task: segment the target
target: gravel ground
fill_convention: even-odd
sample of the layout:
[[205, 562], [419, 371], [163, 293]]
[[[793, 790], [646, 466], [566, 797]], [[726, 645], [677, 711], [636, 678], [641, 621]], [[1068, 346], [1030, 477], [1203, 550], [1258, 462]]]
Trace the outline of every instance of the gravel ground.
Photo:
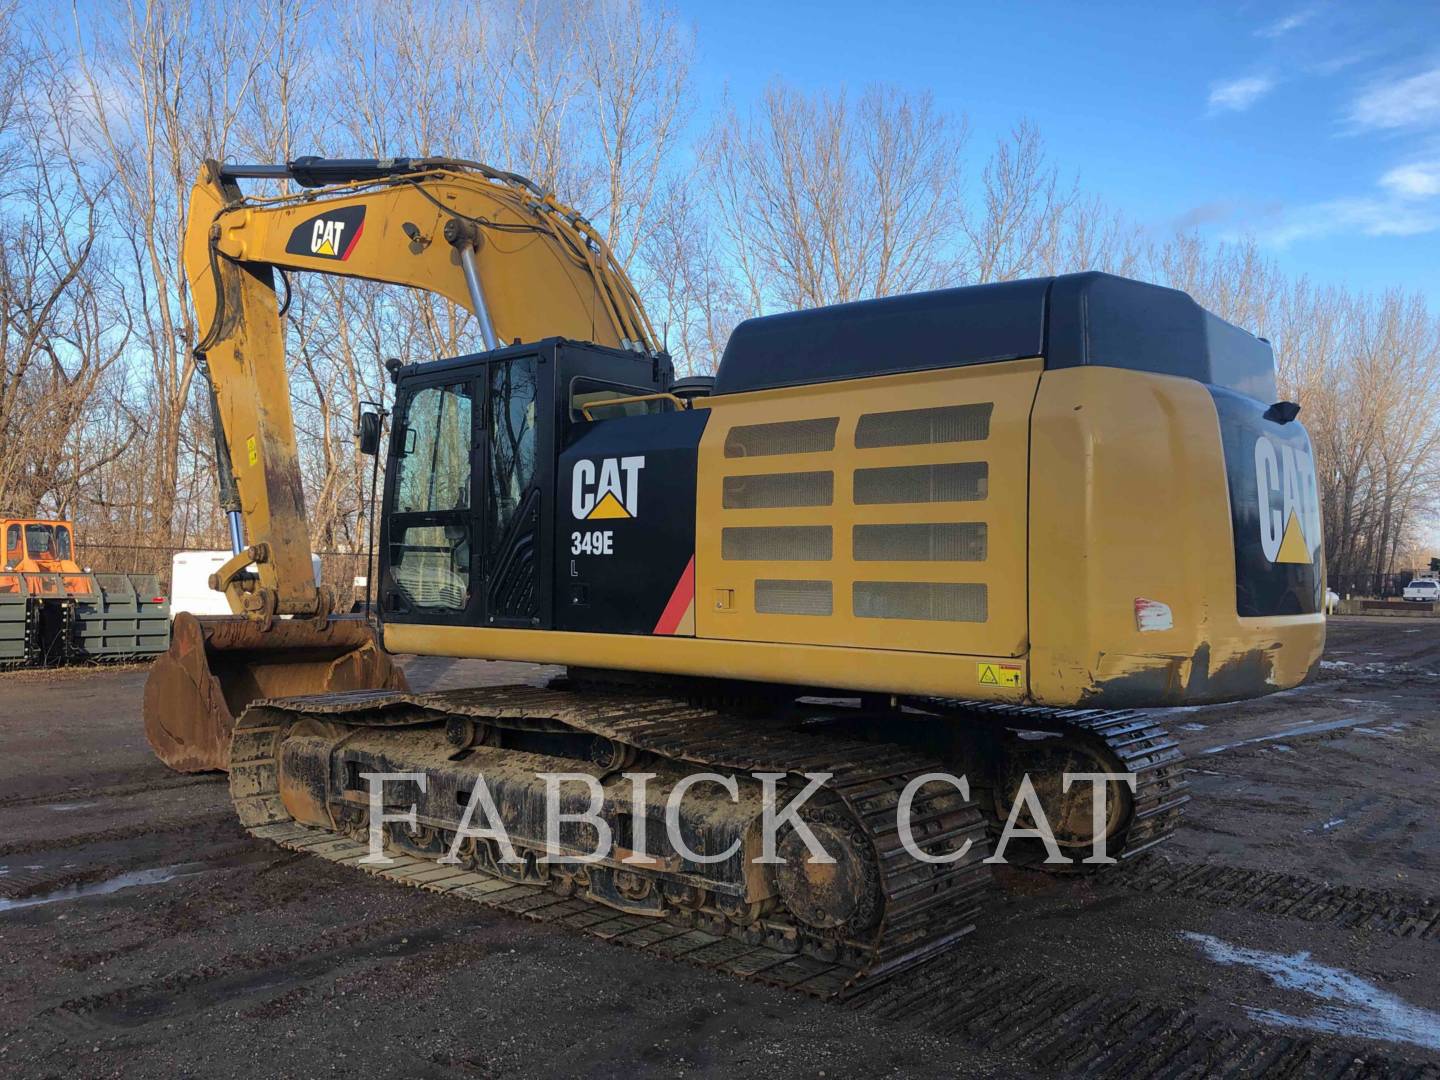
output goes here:
[[[1182, 830], [1163, 850], [1100, 879], [1058, 879], [1012, 871], [979, 929], [949, 954], [851, 1005], [826, 1004], [443, 897], [409, 890], [251, 839], [232, 821], [222, 780], [172, 775], [151, 758], [138, 720], [144, 668], [0, 675], [0, 1060], [0, 1074], [20, 1076], [755, 1076], [1338, 1075], [1440, 1077], [1440, 833], [1434, 822], [1439, 775], [1440, 619], [1332, 619], [1326, 661], [1316, 682], [1255, 703], [1169, 711], [1164, 720], [1191, 757], [1195, 797]], [[424, 659], [407, 666], [417, 688], [541, 680], [544, 668]]]

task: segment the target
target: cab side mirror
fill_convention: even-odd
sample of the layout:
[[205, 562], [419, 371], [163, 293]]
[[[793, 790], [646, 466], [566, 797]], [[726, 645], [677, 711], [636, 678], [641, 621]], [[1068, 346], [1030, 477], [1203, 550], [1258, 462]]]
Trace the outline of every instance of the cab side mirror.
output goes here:
[[381, 440], [381, 418], [378, 412], [366, 410], [360, 414], [359, 421], [358, 439], [360, 452], [368, 456], [375, 456], [378, 452]]

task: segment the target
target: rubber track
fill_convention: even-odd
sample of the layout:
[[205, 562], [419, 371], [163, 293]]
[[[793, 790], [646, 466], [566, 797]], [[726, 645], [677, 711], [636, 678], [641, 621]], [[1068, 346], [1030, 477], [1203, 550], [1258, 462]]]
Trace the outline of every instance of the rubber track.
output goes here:
[[919, 707], [962, 722], [984, 723], [1011, 728], [1081, 735], [1104, 745], [1118, 768], [1136, 775], [1136, 789], [1132, 799], [1134, 814], [1118, 849], [1112, 840], [1108, 853], [1122, 861], [1132, 859], [1166, 840], [1178, 827], [1186, 804], [1190, 801], [1185, 758], [1177, 742], [1145, 712], [1134, 710], [1058, 709], [966, 700], [926, 698], [913, 700]]
[[[413, 886], [451, 894], [543, 922], [561, 922], [607, 940], [701, 963], [736, 975], [826, 998], [843, 996], [941, 954], [974, 929], [974, 917], [994, 887], [984, 858], [986, 821], [973, 805], [947, 814], [945, 842], [956, 847], [968, 838], [974, 845], [972, 857], [955, 866], [936, 866], [911, 858], [900, 842], [893, 808], [909, 777], [942, 770], [938, 763], [900, 747], [805, 734], [750, 718], [737, 718], [672, 699], [511, 686], [421, 694], [363, 691], [255, 703], [237, 723], [232, 746], [231, 791], [242, 824], [255, 836]], [[831, 773], [827, 790], [839, 797], [868, 833], [875, 848], [885, 900], [883, 920], [866, 954], [829, 961], [719, 935], [656, 917], [625, 914], [588, 900], [560, 895], [545, 885], [521, 885], [417, 857], [401, 857], [388, 867], [359, 864], [367, 848], [331, 831], [293, 823], [279, 798], [276, 758], [288, 724], [301, 714], [366, 726], [401, 726], [459, 715], [515, 726], [562, 727], [605, 736], [676, 761], [741, 772]], [[914, 821], [926, 820], [927, 795], [915, 802]], [[917, 831], [918, 843], [929, 844], [933, 838]]]
[[1233, 908], [1409, 938], [1440, 940], [1440, 898], [1350, 886], [1334, 886], [1299, 875], [1201, 863], [1174, 863], [1153, 855], [1138, 861], [1134, 867], [1106, 880], [1132, 891], [1198, 901]]

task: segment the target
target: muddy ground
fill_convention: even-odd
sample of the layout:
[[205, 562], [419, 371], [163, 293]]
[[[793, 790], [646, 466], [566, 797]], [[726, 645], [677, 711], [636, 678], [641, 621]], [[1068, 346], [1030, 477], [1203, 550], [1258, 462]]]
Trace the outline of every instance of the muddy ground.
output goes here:
[[[144, 669], [0, 675], [0, 1074], [20, 1076], [677, 1076], [946, 1076], [1147, 1075], [1440, 1076], [1440, 720], [1440, 619], [1334, 619], [1319, 680], [1257, 703], [1170, 711], [1166, 721], [1192, 758], [1195, 797], [1182, 830], [1164, 851], [1095, 881], [1012, 874], [978, 931], [945, 957], [848, 1006], [820, 1002], [437, 895], [407, 889], [248, 838], [231, 819], [223, 781], [172, 775], [151, 758], [138, 721]], [[528, 680], [542, 673], [516, 665], [417, 660], [407, 668], [417, 688]]]

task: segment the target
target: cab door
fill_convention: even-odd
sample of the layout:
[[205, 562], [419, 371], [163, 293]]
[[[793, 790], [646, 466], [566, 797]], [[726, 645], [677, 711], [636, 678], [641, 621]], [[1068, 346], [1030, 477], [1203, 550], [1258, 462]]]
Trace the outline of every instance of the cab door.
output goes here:
[[483, 621], [485, 625], [535, 628], [549, 625], [550, 575], [541, 570], [550, 563], [548, 519], [552, 509], [547, 494], [554, 491], [553, 386], [541, 374], [549, 375], [553, 367], [547, 358], [532, 354], [488, 361], [483, 385], [485, 400], [482, 446], [482, 498], [480, 504], [480, 574], [483, 581]]
[[398, 401], [386, 486], [386, 503], [381, 546], [384, 617], [389, 621], [444, 624], [471, 623], [482, 614], [477, 553], [476, 488], [482, 397], [477, 408], [477, 380], [472, 372], [461, 372], [404, 387]]
[[387, 621], [533, 628], [549, 625], [549, 575], [541, 572], [550, 557], [546, 528], [554, 471], [552, 397], [546, 356], [527, 353], [479, 359], [472, 365], [405, 383], [399, 396], [393, 433], [382, 540], [384, 616]]

